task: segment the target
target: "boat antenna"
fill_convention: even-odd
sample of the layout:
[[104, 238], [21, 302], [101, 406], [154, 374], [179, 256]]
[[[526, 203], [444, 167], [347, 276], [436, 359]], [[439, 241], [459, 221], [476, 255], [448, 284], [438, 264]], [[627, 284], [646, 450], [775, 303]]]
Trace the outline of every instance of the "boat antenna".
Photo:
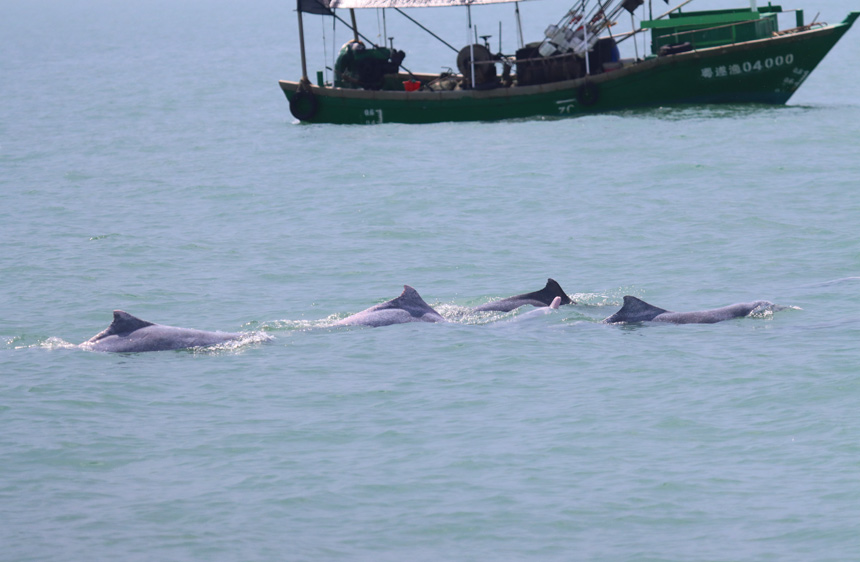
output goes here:
[[[475, 86], [475, 66], [474, 43], [471, 36], [472, 34], [473, 25], [471, 15], [471, 3], [466, 3], [468, 19], [468, 25], [469, 29], [467, 33], [467, 39], [469, 43], [469, 47], [471, 71], [471, 82], [473, 89]], [[477, 35], [477, 31], [475, 28], [475, 35]], [[476, 36], [475, 41], [478, 40]]]
[[519, 48], [523, 48], [524, 44], [522, 25], [519, 8], [519, 2], [515, 2], [515, 10], [517, 25], [519, 36]]
[[[326, 38], [326, 21], [322, 18], [320, 18], [322, 31], [323, 56], [323, 60], [327, 62], [328, 60], [328, 56]], [[328, 81], [328, 67], [324, 64], [324, 71], [325, 81]]]
[[336, 25], [338, 21], [336, 18], [332, 18], [332, 57], [331, 62], [332, 80], [332, 84], [334, 80], [333, 72], [334, 74], [334, 67], [336, 66], [337, 46], [337, 41], [336, 37], [337, 31]]
[[377, 39], [382, 38], [381, 43], [383, 45], [387, 44], [386, 43], [384, 38], [387, 34], [383, 32], [383, 27], [381, 21], [381, 9], [376, 7], [377, 25]]

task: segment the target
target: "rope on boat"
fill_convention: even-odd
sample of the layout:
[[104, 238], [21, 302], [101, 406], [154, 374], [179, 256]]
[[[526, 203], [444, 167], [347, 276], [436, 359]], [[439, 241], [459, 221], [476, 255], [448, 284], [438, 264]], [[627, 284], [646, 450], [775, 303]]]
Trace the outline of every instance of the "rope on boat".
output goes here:
[[396, 11], [411, 21], [423, 30], [425, 31], [451, 49], [455, 52], [459, 52], [459, 50], [457, 49], [416, 20], [404, 12], [399, 8], [394, 8]]

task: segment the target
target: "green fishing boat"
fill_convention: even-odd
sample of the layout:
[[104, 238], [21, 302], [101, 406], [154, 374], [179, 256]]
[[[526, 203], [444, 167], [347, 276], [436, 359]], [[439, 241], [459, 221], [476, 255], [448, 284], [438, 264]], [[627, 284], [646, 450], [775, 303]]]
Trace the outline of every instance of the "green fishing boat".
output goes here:
[[[456, 51], [456, 71], [425, 75], [405, 69], [403, 51], [370, 42], [357, 28], [354, 9], [368, 8], [401, 10], [415, 7], [464, 6], [469, 10], [469, 38], [473, 38], [471, 7], [513, 0], [297, 0], [302, 74], [300, 81], [279, 81], [293, 115], [301, 122], [342, 124], [427, 123], [454, 121], [490, 121], [515, 118], [576, 116], [586, 113], [680, 104], [750, 103], [785, 104], [859, 16], [860, 12], [852, 12], [841, 23], [805, 22], [803, 10], [793, 10], [793, 16], [776, 5], [758, 6], [754, 0], [746, 8], [684, 12], [687, 1], [656, 17], [634, 19], [645, 0], [580, 0], [556, 23], [549, 25], [543, 37], [531, 43], [520, 42], [515, 54], [493, 53], [486, 39], [471, 43]], [[319, 71], [315, 84], [308, 77], [302, 17], [306, 12], [336, 18], [352, 29], [353, 38], [339, 51], [330, 84]], [[642, 33], [650, 33], [650, 52], [622, 59], [618, 45]], [[632, 23], [631, 31], [614, 35], [611, 28], [629, 15]], [[780, 30], [779, 18], [791, 18], [791, 26]], [[349, 10], [350, 23], [340, 18], [337, 10]], [[437, 36], [408, 15], [423, 30]]]

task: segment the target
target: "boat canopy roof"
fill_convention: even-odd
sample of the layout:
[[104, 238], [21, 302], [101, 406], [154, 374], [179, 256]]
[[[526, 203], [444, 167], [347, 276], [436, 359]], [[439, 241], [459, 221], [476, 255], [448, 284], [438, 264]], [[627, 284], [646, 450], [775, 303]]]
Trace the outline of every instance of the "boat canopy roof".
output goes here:
[[327, 1], [330, 8], [335, 9], [343, 8], [348, 9], [375, 8], [406, 8], [439, 7], [479, 5], [493, 4], [519, 1], [517, 0], [322, 0], [323, 2]]

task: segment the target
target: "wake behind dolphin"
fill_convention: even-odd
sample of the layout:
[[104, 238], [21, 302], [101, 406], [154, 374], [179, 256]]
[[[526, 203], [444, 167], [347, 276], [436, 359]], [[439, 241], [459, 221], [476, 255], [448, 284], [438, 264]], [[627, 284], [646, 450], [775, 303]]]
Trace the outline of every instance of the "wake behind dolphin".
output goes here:
[[746, 303], [739, 303], [720, 308], [693, 312], [671, 312], [652, 305], [632, 296], [625, 296], [622, 308], [617, 312], [603, 321], [607, 323], [663, 322], [678, 324], [701, 323], [706, 324], [719, 322], [731, 319], [749, 316], [754, 310], [767, 308], [774, 310], [783, 309], [768, 301], [757, 301]]
[[123, 311], [116, 309], [113, 313], [113, 320], [109, 327], [80, 345], [81, 349], [106, 352], [138, 352], [172, 350], [210, 346], [239, 340], [246, 336], [239, 333], [213, 332], [162, 325], [145, 321]]
[[520, 322], [524, 320], [530, 319], [547, 315], [552, 313], [558, 310], [561, 304], [561, 297], [556, 296], [549, 306], [536, 308], [517, 316], [507, 322]]
[[514, 296], [484, 304], [473, 308], [472, 311], [490, 311], [509, 312], [519, 307], [526, 305], [530, 305], [538, 307], [546, 307], [550, 306], [556, 297], [560, 298], [560, 305], [575, 304], [567, 295], [555, 279], [549, 278], [544, 288], [538, 291]]
[[410, 322], [445, 322], [444, 318], [424, 301], [415, 289], [405, 284], [403, 292], [396, 298], [369, 308], [363, 311], [350, 316], [338, 322], [337, 325], [359, 325], [377, 327]]

